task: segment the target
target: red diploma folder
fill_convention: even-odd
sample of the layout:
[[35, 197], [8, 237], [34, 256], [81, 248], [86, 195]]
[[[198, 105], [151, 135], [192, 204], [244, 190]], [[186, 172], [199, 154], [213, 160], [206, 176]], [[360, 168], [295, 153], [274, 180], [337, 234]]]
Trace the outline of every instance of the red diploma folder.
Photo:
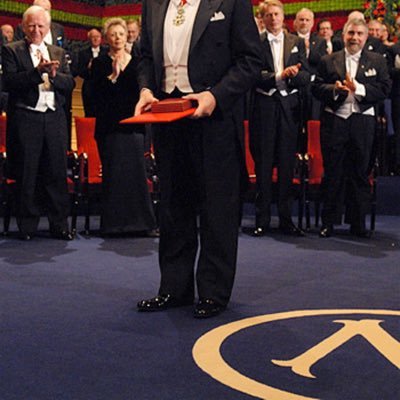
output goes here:
[[169, 123], [184, 118], [193, 114], [196, 108], [193, 105], [192, 101], [185, 99], [165, 99], [153, 104], [152, 107], [151, 112], [146, 112], [137, 116], [134, 116], [120, 121], [121, 124], [142, 124], [165, 123]]

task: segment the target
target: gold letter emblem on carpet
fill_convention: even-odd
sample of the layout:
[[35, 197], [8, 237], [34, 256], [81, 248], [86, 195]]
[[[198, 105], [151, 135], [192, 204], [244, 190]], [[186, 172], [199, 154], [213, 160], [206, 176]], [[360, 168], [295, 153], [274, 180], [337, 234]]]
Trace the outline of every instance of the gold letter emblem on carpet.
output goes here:
[[[335, 309], [337, 310], [301, 310], [263, 315], [240, 320], [216, 328], [208, 332], [198, 339], [193, 348], [193, 357], [198, 366], [213, 378], [229, 387], [260, 399], [275, 400], [316, 400], [316, 398], [294, 393], [271, 386], [246, 376], [233, 368], [225, 361], [221, 354], [221, 346], [231, 336], [243, 330], [260, 325], [286, 320], [313, 317], [340, 316], [340, 318], [332, 321], [343, 325], [340, 329], [302, 353], [289, 360], [271, 360], [273, 364], [291, 368], [293, 372], [303, 377], [316, 378], [310, 371], [313, 365], [356, 336], [361, 336], [370, 344], [371, 351], [378, 351], [392, 364], [400, 370], [400, 343], [381, 326], [382, 319], [373, 319], [374, 316], [381, 317], [385, 316], [400, 317], [400, 311], [390, 310], [368, 310], [364, 309], [346, 310]], [[343, 319], [344, 315], [366, 316], [367, 318], [359, 320], [351, 319]]]

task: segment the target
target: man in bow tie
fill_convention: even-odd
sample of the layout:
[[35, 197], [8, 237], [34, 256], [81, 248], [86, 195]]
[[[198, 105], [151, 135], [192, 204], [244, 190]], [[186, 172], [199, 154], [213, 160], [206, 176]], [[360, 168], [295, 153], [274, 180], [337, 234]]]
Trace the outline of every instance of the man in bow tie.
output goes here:
[[385, 59], [382, 55], [366, 50], [365, 46], [368, 36], [368, 27], [363, 19], [351, 19], [344, 25], [343, 36], [345, 49], [322, 58], [312, 92], [324, 103], [324, 111], [321, 121], [321, 147], [324, 165], [322, 227], [319, 235], [324, 238], [333, 235], [333, 226], [336, 220], [337, 209], [344, 187], [347, 207], [346, 213], [350, 223], [350, 232], [356, 236], [365, 237], [370, 235], [365, 226], [365, 218], [370, 209], [370, 188], [368, 179], [376, 128], [376, 105], [387, 97], [390, 91], [391, 83]]
[[[325, 40], [317, 35], [311, 33], [314, 23], [314, 14], [310, 9], [302, 8], [297, 13], [293, 25], [295, 30], [295, 34], [304, 40], [306, 47], [306, 52], [311, 82], [315, 79], [316, 70], [322, 56], [327, 55], [327, 44]], [[308, 120], [319, 120], [320, 116], [321, 103], [311, 95], [311, 84], [308, 84], [302, 91], [303, 101], [304, 123]]]
[[297, 146], [299, 136], [301, 117], [301, 110], [299, 89], [310, 83], [310, 75], [307, 69], [306, 51], [304, 40], [294, 35], [283, 32], [284, 11], [282, 3], [277, 0], [269, 0], [261, 4], [259, 9], [264, 21], [266, 29], [261, 35], [262, 51], [264, 66], [254, 90], [249, 122], [250, 130], [250, 149], [255, 162], [256, 182], [256, 226], [254, 232], [254, 236], [262, 236], [270, 229], [271, 212], [273, 167], [277, 166], [278, 173], [277, 192], [277, 200], [280, 230], [285, 234], [295, 236], [303, 236], [304, 232], [293, 224], [291, 216], [292, 184]]
[[254, 83], [261, 70], [259, 40], [250, 2], [246, 0], [211, 1], [207, 0], [144, 0], [143, 5], [141, 47], [142, 56], [138, 68], [138, 77], [141, 95], [135, 111], [138, 115], [158, 99], [183, 97], [195, 101], [196, 109], [192, 117], [156, 128], [155, 139], [155, 149], [160, 172], [161, 195], [159, 260], [161, 272], [161, 281], [158, 296], [138, 302], [139, 311], [156, 311], [193, 303], [196, 283], [199, 299], [194, 310], [195, 318], [205, 318], [213, 316], [224, 310], [230, 299], [235, 274], [240, 207], [240, 182], [245, 166], [241, 142], [243, 135], [243, 114], [244, 96]]
[[74, 86], [74, 81], [70, 73], [64, 50], [59, 47], [44, 44], [44, 39], [50, 27], [50, 16], [41, 6], [31, 6], [24, 13], [22, 23], [26, 38], [3, 47], [3, 76], [5, 87], [9, 94], [9, 105], [7, 119], [7, 154], [8, 172], [16, 181], [17, 222], [22, 239], [29, 240], [37, 231], [42, 202], [46, 200], [51, 233], [53, 237], [69, 241], [73, 238], [68, 229], [67, 218], [69, 208], [66, 175], [67, 125], [63, 108], [65, 97], [70, 94]]

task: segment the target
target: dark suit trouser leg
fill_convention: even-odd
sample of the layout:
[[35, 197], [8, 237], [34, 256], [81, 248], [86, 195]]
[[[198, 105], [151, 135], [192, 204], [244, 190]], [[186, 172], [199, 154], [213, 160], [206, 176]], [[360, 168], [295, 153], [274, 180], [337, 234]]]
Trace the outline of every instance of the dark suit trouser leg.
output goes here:
[[255, 201], [256, 213], [256, 227], [265, 227], [269, 226], [271, 217], [272, 189], [272, 173], [274, 162], [274, 158], [276, 139], [278, 104], [275, 98], [269, 97], [259, 94], [255, 94], [255, 101], [253, 109], [251, 113], [249, 124], [250, 128], [250, 150], [255, 163], [256, 183], [256, 197]]
[[334, 223], [337, 209], [337, 203], [340, 197], [345, 178], [347, 177], [348, 183], [347, 201], [351, 204], [351, 209], [356, 210], [351, 217], [352, 224], [362, 227], [370, 204], [370, 196], [368, 178], [368, 169], [375, 130], [375, 121], [374, 117], [353, 114], [349, 119], [345, 120], [328, 113], [324, 113], [321, 128], [321, 146], [324, 163], [323, 194], [323, 204], [322, 219], [324, 224], [329, 225]]
[[346, 193], [347, 200], [349, 204], [351, 212], [349, 216], [351, 226], [356, 230], [365, 230], [365, 218], [371, 209], [371, 191], [368, 176], [373, 144], [376, 131], [376, 121], [374, 116], [363, 116], [359, 114], [355, 114], [350, 119], [350, 143], [349, 150], [347, 154], [348, 160], [348, 168], [346, 169], [348, 174], [348, 189]]
[[203, 172], [202, 190], [203, 194], [200, 209], [200, 251], [196, 276], [199, 298], [210, 298], [223, 305], [227, 304], [231, 295], [236, 268], [240, 204], [240, 158], [239, 139], [233, 119], [222, 122], [211, 119], [203, 121], [203, 134], [202, 138], [203, 158], [199, 166]]
[[67, 182], [67, 158], [66, 154], [67, 148], [67, 135], [63, 132], [67, 132], [67, 123], [62, 112], [51, 113], [47, 119], [47, 132], [45, 140], [43, 163], [44, 167], [44, 187], [48, 203], [48, 216], [50, 227], [59, 230], [64, 230], [68, 229], [67, 219], [69, 204]]
[[295, 162], [295, 157], [297, 145], [300, 119], [300, 110], [298, 97], [297, 94], [281, 98], [281, 103], [279, 117], [279, 126], [277, 134], [278, 170], [278, 197], [277, 201], [279, 218], [281, 223], [291, 223], [291, 215], [292, 191]]
[[49, 222], [52, 228], [63, 230], [67, 229], [68, 199], [66, 177], [66, 124], [63, 110], [54, 112], [38, 113], [19, 109], [15, 114], [16, 120], [14, 134], [18, 135], [18, 147], [20, 154], [17, 166], [17, 219], [20, 231], [33, 232], [37, 229], [40, 213], [38, 202], [42, 200], [39, 194], [42, 194], [47, 206]]
[[291, 192], [299, 125], [300, 110], [297, 95], [288, 96], [284, 98], [276, 96], [271, 97], [256, 95], [257, 97], [251, 122], [251, 147], [256, 169], [257, 183], [256, 214], [256, 225], [261, 227], [270, 224], [270, 210], [272, 199], [272, 171], [274, 163], [278, 163], [278, 211], [281, 222], [291, 222]]
[[160, 212], [160, 242], [159, 255], [161, 274], [160, 294], [170, 293], [180, 300], [191, 300], [194, 295], [194, 269], [198, 246], [197, 215], [200, 215], [200, 248], [196, 278], [199, 296], [213, 299], [222, 304], [227, 304], [231, 293], [235, 271], [237, 246], [239, 205], [239, 157], [236, 145], [235, 132], [232, 125], [227, 125], [211, 119], [196, 121], [184, 121], [163, 128], [156, 137], [156, 152], [160, 170], [161, 197]]

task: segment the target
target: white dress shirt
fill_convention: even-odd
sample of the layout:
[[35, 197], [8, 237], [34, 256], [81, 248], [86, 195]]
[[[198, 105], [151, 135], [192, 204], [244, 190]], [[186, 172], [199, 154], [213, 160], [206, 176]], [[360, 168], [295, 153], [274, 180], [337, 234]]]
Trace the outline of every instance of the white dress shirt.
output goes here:
[[93, 58], [97, 58], [99, 56], [100, 50], [100, 46], [95, 48], [92, 47], [91, 49]]
[[175, 88], [179, 89], [182, 93], [189, 93], [193, 92], [189, 79], [188, 72], [188, 63], [189, 49], [195, 18], [200, 4], [200, 0], [188, 0], [184, 6], [184, 22], [178, 26], [173, 23], [176, 16], [180, 0], [170, 0], [164, 23], [164, 38], [163, 51], [164, 59], [165, 77], [162, 83], [162, 90], [167, 93], [171, 93]]
[[[345, 57], [346, 71], [350, 76], [353, 79], [356, 89], [354, 93], [350, 92], [343, 104], [334, 112], [330, 107], [326, 107], [326, 111], [333, 113], [337, 116], [344, 119], [348, 119], [353, 113], [361, 113], [361, 111], [358, 103], [366, 94], [366, 90], [364, 85], [356, 81], [355, 79], [359, 65], [359, 60], [361, 56], [361, 49], [358, 53], [351, 55], [345, 48]], [[370, 107], [361, 114], [365, 115], [369, 115], [374, 116], [375, 112], [373, 107]], [[334, 94], [336, 99], [339, 95]]]
[[[35, 107], [26, 107], [29, 109], [35, 111], [42, 112], [46, 112], [48, 109], [55, 110], [55, 94], [51, 84], [47, 73], [43, 73], [42, 76], [44, 83], [39, 84], [39, 96], [38, 101]], [[40, 53], [45, 60], [50, 60], [49, 52], [44, 42], [43, 41], [40, 45], [30, 44], [30, 54], [33, 64], [36, 69], [40, 61]], [[45, 81], [51, 88], [46, 88]]]
[[284, 69], [284, 35], [283, 30], [276, 36], [266, 30], [273, 58], [274, 67], [275, 75], [276, 88], [273, 88], [266, 92], [259, 88], [256, 89], [257, 92], [264, 95], [271, 96], [278, 90], [280, 95], [284, 97], [297, 92], [299, 90], [294, 89], [289, 92], [285, 81], [282, 77], [282, 73]]
[[51, 30], [50, 28], [47, 34], [46, 34], [44, 38], [44, 42], [51, 45], [53, 44], [53, 40]]

